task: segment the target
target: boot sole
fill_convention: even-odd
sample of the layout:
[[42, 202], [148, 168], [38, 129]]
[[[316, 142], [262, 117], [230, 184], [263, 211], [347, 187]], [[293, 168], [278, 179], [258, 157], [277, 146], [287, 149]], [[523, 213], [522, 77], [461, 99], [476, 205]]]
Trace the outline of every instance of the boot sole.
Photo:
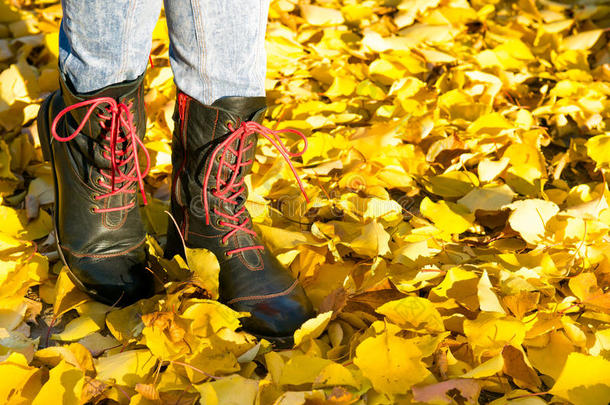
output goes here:
[[51, 163], [51, 167], [53, 175], [55, 201], [53, 214], [56, 249], [63, 263], [67, 270], [67, 274], [71, 280], [79, 289], [100, 302], [106, 301], [94, 291], [89, 289], [77, 278], [68, 265], [60, 245], [58, 230], [58, 219], [57, 215], [58, 209], [58, 186], [54, 164], [54, 157], [52, 151], [51, 143], [50, 124], [48, 118], [48, 112], [50, 108], [50, 104], [54, 96], [52, 95], [45, 99], [39, 110], [37, 117], [37, 125], [40, 142], [44, 160]]

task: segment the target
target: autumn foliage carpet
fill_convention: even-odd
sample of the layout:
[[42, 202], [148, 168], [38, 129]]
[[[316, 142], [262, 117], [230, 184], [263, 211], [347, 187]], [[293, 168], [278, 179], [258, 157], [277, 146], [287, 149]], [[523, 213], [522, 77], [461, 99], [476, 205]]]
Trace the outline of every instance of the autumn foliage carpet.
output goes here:
[[[249, 183], [249, 208], [258, 229], [276, 255], [301, 280], [320, 314], [295, 333], [295, 348], [278, 352], [239, 329], [242, 315], [215, 301], [217, 293], [217, 265], [207, 251], [190, 251], [186, 261], [161, 258], [167, 224], [172, 120], [175, 92], [169, 67], [167, 31], [163, 15], [155, 30], [145, 98], [148, 112], [146, 143], [154, 165], [145, 182], [150, 204], [142, 208], [149, 235], [150, 267], [158, 281], [158, 295], [121, 310], [93, 302], [73, 287], [58, 260], [52, 228], [53, 192], [49, 164], [42, 162], [35, 120], [41, 99], [57, 88], [57, 33], [62, 7], [50, 0], [1, 0], [0, 15], [0, 404], [17, 404], [424, 404], [607, 405], [610, 400], [610, 196], [605, 179], [610, 163], [610, 2], [587, 0], [316, 0], [272, 0], [267, 40], [269, 113], [265, 124], [272, 128], [295, 128], [307, 134], [310, 148], [294, 163], [312, 202], [306, 203], [281, 156], [262, 139]], [[283, 140], [296, 153], [302, 146], [297, 137]]]

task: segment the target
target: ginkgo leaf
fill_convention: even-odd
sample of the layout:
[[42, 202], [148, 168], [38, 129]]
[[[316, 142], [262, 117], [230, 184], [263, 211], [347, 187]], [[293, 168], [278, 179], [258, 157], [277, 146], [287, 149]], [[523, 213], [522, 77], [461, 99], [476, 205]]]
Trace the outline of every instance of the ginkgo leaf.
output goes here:
[[42, 405], [56, 402], [59, 400], [62, 404], [73, 405], [79, 405], [84, 382], [84, 375], [83, 371], [70, 365], [63, 360], [56, 366], [49, 371], [49, 380], [43, 385], [38, 394], [31, 405]]
[[0, 386], [0, 401], [7, 404], [12, 403], [32, 403], [42, 384], [39, 369], [29, 365], [26, 359], [21, 353], [13, 353], [0, 363], [0, 374], [4, 382]]
[[535, 244], [544, 240], [546, 223], [559, 212], [559, 207], [554, 203], [548, 201], [536, 199], [529, 199], [527, 200], [517, 201], [507, 205], [504, 207], [512, 210], [509, 219], [509, 223], [512, 229], [520, 233], [522, 238], [529, 243]]
[[54, 309], [55, 316], [59, 316], [68, 311], [75, 308], [90, 299], [89, 297], [77, 288], [71, 279], [66, 268], [63, 268], [59, 275], [56, 283]]
[[354, 362], [372, 383], [374, 388], [380, 392], [395, 394], [406, 393], [412, 385], [419, 383], [429, 376], [429, 372], [421, 361], [421, 352], [418, 347], [413, 341], [395, 336], [386, 330], [377, 336], [365, 339], [356, 349], [356, 355]]
[[327, 326], [330, 320], [332, 315], [332, 311], [327, 311], [329, 312], [322, 313], [318, 315], [314, 318], [307, 320], [299, 329], [294, 332], [294, 342], [295, 346], [299, 346], [302, 342], [308, 339], [314, 339], [320, 336]]
[[468, 208], [470, 212], [474, 212], [477, 210], [496, 211], [502, 209], [502, 207], [510, 203], [516, 195], [506, 184], [497, 186], [493, 185], [473, 189], [458, 201], [458, 203]]
[[[261, 133], [252, 152], [242, 174], [252, 226], [264, 246], [261, 254], [275, 256], [293, 277], [298, 277], [318, 314], [295, 331], [296, 348], [279, 350], [265, 336], [255, 337], [240, 319], [248, 315], [217, 301], [219, 264], [211, 251], [187, 249], [185, 257], [163, 258], [169, 211], [181, 205], [185, 210], [202, 189], [173, 200], [172, 136], [179, 127], [176, 88], [170, 61], [172, 28], [162, 10], [152, 33], [150, 60], [140, 94], [146, 106], [145, 138], [138, 152], [142, 170], [150, 163], [145, 182], [148, 205], [140, 207], [147, 234], [147, 267], [155, 279], [156, 295], [124, 308], [101, 305], [74, 287], [58, 255], [52, 216], [54, 197], [52, 166], [42, 158], [37, 117], [42, 101], [60, 87], [59, 34], [63, 14], [61, 1], [0, 1], [0, 247], [0, 377], [0, 403], [75, 403], [156, 404], [160, 403], [247, 404], [474, 403], [542, 405], [547, 402], [608, 403], [606, 362], [610, 348], [609, 309], [610, 254], [607, 247], [610, 218], [606, 180], [610, 162], [608, 122], [608, 6], [596, 2], [417, 0], [375, 1], [271, 0], [265, 37], [266, 75], [260, 77], [268, 105], [260, 125], [279, 132], [273, 143]], [[184, 166], [188, 176], [202, 175], [197, 164]], [[239, 18], [224, 19], [228, 29], [239, 25]], [[259, 303], [258, 314], [279, 309]], [[243, 275], [263, 279], [265, 271]], [[301, 196], [295, 173], [308, 197]], [[206, 158], [189, 152], [189, 159]]]
[[415, 297], [408, 297], [395, 301], [386, 302], [375, 311], [386, 316], [389, 321], [406, 328], [423, 328], [433, 333], [444, 331], [442, 319], [440, 314], [430, 301], [424, 298]]
[[258, 391], [259, 382], [255, 380], [242, 377], [238, 375], [234, 375], [214, 381], [194, 386], [202, 396], [202, 405], [226, 404], [243, 405], [253, 405]]
[[603, 29], [598, 29], [596, 30], [586, 31], [568, 37], [564, 39], [563, 44], [563, 49], [570, 49], [577, 50], [588, 49], [592, 47], [597, 42], [604, 31]]
[[437, 203], [432, 202], [427, 196], [422, 202], [420, 208], [422, 214], [431, 220], [437, 228], [448, 233], [457, 234], [464, 232], [473, 225], [474, 219], [474, 214], [470, 213], [465, 207], [455, 203], [447, 202], [442, 200]]
[[581, 353], [573, 352], [568, 357], [564, 367], [552, 388], [549, 392], [562, 398], [567, 400], [576, 405], [598, 405], [607, 404], [610, 400], [610, 382], [607, 377], [610, 373], [610, 361], [603, 358], [585, 355]]
[[144, 349], [130, 350], [120, 353], [96, 359], [95, 363], [95, 367], [97, 371], [97, 379], [101, 381], [116, 381], [117, 384], [134, 387], [138, 383], [144, 382], [145, 378], [156, 364], [156, 360], [148, 350]]
[[189, 268], [193, 273], [194, 280], [204, 289], [209, 293], [212, 298], [218, 298], [218, 291], [219, 285], [218, 278], [220, 270], [220, 266], [216, 257], [212, 252], [206, 249], [194, 249], [186, 248], [186, 258]]
[[340, 11], [330, 8], [326, 8], [317, 6], [309, 5], [300, 5], [301, 11], [303, 16], [309, 24], [316, 25], [332, 25], [341, 24], [344, 20], [342, 13]]
[[69, 322], [61, 333], [52, 335], [51, 338], [55, 340], [68, 341], [76, 341], [81, 339], [87, 336], [100, 330], [101, 328], [97, 322], [90, 317], [86, 316], [81, 316]]

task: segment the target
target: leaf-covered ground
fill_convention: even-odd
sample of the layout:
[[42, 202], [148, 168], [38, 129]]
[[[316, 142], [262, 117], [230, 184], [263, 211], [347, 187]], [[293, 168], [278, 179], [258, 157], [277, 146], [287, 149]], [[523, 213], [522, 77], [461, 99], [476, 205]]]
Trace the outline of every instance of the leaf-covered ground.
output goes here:
[[[42, 162], [34, 119], [42, 99], [57, 87], [57, 31], [62, 8], [49, 0], [0, 1], [0, 403], [5, 404], [304, 404], [547, 404], [606, 405], [610, 400], [610, 196], [605, 180], [610, 162], [610, 3], [591, 0], [341, 0], [273, 0], [268, 29], [268, 127], [301, 129], [309, 138], [309, 148], [296, 165], [312, 202], [306, 203], [281, 157], [262, 139], [251, 178], [249, 208], [262, 235], [276, 254], [302, 282], [320, 314], [296, 332], [294, 350], [275, 351], [239, 329], [239, 314], [215, 301], [214, 258], [196, 250], [189, 255], [190, 267], [178, 258], [171, 261], [160, 259], [166, 232], [170, 165], [170, 139], [175, 92], [168, 62], [167, 28], [162, 17], [155, 31], [146, 94], [148, 117], [146, 142], [155, 166], [146, 180], [150, 203], [144, 209], [159, 295], [121, 310], [93, 302], [73, 288], [57, 258], [51, 221], [53, 196], [49, 164]], [[296, 138], [284, 140], [295, 152], [301, 146]]]

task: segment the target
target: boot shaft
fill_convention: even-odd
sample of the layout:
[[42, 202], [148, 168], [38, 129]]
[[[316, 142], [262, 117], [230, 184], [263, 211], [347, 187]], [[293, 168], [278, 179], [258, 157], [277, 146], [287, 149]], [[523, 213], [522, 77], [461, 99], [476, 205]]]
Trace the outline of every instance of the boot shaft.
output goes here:
[[[216, 197], [211, 191], [227, 186], [228, 181], [232, 184], [243, 184], [244, 177], [250, 173], [258, 139], [255, 133], [240, 137], [233, 137], [235, 130], [247, 121], [262, 122], [266, 108], [265, 97], [224, 97], [209, 105], [202, 104], [180, 91], [174, 117], [176, 123], [172, 145], [172, 162], [174, 170], [172, 188], [173, 201], [190, 210], [200, 218], [213, 214], [212, 206], [230, 213], [238, 210], [247, 198], [247, 190], [244, 186], [237, 205]], [[231, 194], [234, 190], [227, 190], [227, 195]]]

